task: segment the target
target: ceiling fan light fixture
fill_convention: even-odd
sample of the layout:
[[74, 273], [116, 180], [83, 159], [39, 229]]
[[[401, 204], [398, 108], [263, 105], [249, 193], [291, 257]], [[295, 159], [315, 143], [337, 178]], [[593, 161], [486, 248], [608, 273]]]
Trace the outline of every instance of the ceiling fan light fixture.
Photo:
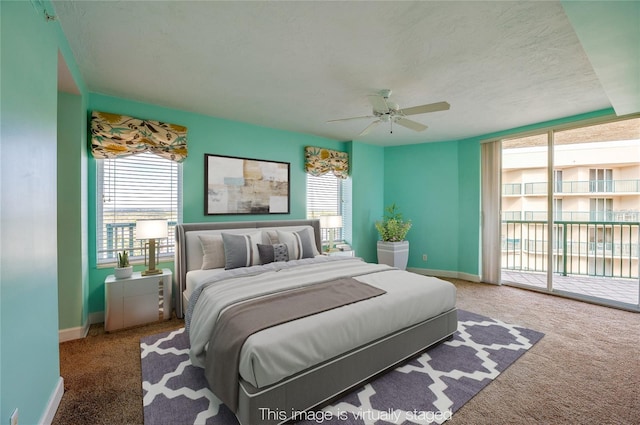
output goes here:
[[384, 89], [379, 91], [379, 95], [385, 99], [388, 99], [390, 96], [392, 92], [392, 90], [388, 89]]
[[451, 106], [446, 102], [440, 102], [422, 105], [401, 109], [397, 103], [388, 100], [392, 90], [386, 89], [379, 91], [377, 95], [368, 95], [368, 98], [373, 108], [372, 115], [368, 116], [354, 117], [328, 121], [329, 122], [335, 122], [366, 118], [374, 118], [376, 119], [357, 136], [361, 137], [368, 133], [381, 122], [390, 122], [390, 133], [393, 133], [393, 124], [395, 123], [401, 126], [417, 132], [426, 130], [428, 127], [418, 122], [407, 119], [407, 116], [448, 110]]

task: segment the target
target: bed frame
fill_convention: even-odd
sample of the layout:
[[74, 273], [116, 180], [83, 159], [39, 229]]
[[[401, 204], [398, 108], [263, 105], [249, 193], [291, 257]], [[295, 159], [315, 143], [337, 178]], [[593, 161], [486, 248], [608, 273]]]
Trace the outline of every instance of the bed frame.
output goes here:
[[[394, 333], [294, 375], [278, 383], [259, 389], [240, 379], [238, 412], [234, 412], [242, 425], [267, 424], [275, 424], [286, 422], [278, 415], [268, 413], [287, 412], [287, 420], [297, 413], [317, 407], [366, 382], [432, 346], [452, 336], [457, 328], [457, 309], [453, 309], [422, 322]], [[280, 221], [208, 223], [182, 224], [176, 226], [175, 288], [176, 304], [176, 314], [182, 318], [186, 308], [182, 294], [185, 289], [187, 261], [187, 256], [195, 254], [187, 252], [186, 236], [189, 231], [286, 227], [304, 226], [308, 225], [313, 227], [319, 252], [321, 245], [319, 220], [285, 220]]]

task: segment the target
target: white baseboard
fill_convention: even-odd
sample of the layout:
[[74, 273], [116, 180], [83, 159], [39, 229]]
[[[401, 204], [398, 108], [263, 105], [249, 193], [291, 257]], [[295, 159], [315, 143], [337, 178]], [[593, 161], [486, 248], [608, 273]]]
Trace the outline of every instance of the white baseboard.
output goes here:
[[55, 414], [59, 406], [61, 400], [64, 393], [64, 389], [63, 378], [59, 377], [56, 387], [50, 397], [49, 401], [45, 410], [39, 422], [40, 425], [51, 425], [55, 416]]
[[408, 271], [428, 276], [440, 277], [449, 278], [454, 278], [461, 279], [473, 282], [480, 282], [480, 276], [463, 272], [443, 270], [428, 269], [418, 268], [407, 268]]
[[90, 325], [98, 323], [103, 323], [105, 315], [104, 311], [99, 311], [101, 312], [90, 313], [88, 317], [88, 322]]
[[468, 273], [462, 272], [458, 272], [458, 278], [461, 279], [477, 283], [481, 282], [481, 279], [479, 275], [476, 275]]
[[89, 314], [88, 319], [84, 326], [65, 329], [59, 330], [59, 343], [72, 340], [85, 338], [89, 331], [90, 325], [98, 323], [104, 323], [104, 311]]
[[89, 321], [87, 321], [84, 326], [65, 329], [59, 330], [59, 342], [61, 343], [67, 341], [84, 338], [88, 333], [90, 325]]

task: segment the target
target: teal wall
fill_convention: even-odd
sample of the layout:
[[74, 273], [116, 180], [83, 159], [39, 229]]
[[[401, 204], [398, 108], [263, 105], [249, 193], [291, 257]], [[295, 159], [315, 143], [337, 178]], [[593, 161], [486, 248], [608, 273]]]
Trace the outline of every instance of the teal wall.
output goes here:
[[21, 424], [34, 424], [39, 422], [59, 381], [57, 256], [56, 207], [57, 76], [58, 44], [55, 24], [48, 24], [30, 2], [13, 2], [1, 1], [0, 5], [2, 70], [0, 80], [1, 101], [0, 210], [1, 255], [0, 260], [0, 372], [0, 420], [6, 424], [14, 408], [19, 408]]
[[458, 180], [459, 184], [458, 199], [458, 266], [456, 271], [473, 275], [479, 276], [481, 223], [481, 198], [480, 194], [481, 180], [481, 167], [480, 144], [478, 140], [466, 140], [458, 142]]
[[374, 223], [382, 218], [384, 201], [384, 148], [357, 142], [350, 142], [348, 150], [350, 154], [352, 213], [352, 247], [355, 251], [356, 255], [369, 262], [377, 262], [376, 243], [379, 238]]
[[[412, 267], [445, 270], [458, 270], [459, 224], [459, 168], [458, 142], [439, 142], [384, 148], [384, 203], [385, 207], [395, 203], [406, 220], [410, 219], [413, 225], [407, 236], [410, 244], [408, 267]], [[428, 263], [422, 261], [422, 254], [428, 254]]]
[[58, 276], [59, 330], [83, 327], [88, 321], [87, 302], [88, 271], [87, 240], [87, 179], [86, 164], [87, 160], [86, 137], [86, 107], [83, 102], [83, 96], [58, 92], [57, 145], [57, 182], [58, 246]]
[[[188, 138], [189, 156], [183, 163], [183, 222], [267, 220], [294, 219], [306, 219], [306, 174], [304, 170], [304, 146], [319, 146], [342, 151], [347, 149], [346, 143], [310, 135], [257, 126], [133, 101], [129, 100], [92, 93], [89, 97], [88, 109], [122, 114], [174, 123], [188, 127]], [[290, 214], [259, 215], [205, 216], [204, 211], [204, 153], [290, 162]], [[89, 158], [89, 253], [90, 261], [89, 312], [99, 312], [104, 310], [104, 278], [113, 272], [113, 267], [97, 268], [96, 263], [95, 232], [95, 178], [96, 174], [95, 160]], [[173, 263], [161, 263], [161, 267], [173, 268]]]

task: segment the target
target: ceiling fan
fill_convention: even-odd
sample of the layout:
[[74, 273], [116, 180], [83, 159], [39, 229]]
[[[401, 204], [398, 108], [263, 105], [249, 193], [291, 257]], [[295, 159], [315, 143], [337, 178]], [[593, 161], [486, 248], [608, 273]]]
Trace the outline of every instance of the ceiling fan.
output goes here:
[[359, 134], [358, 137], [366, 135], [374, 128], [382, 122], [390, 122], [390, 132], [393, 133], [393, 123], [397, 124], [415, 131], [424, 131], [428, 126], [405, 118], [408, 116], [432, 112], [448, 110], [451, 106], [446, 102], [441, 102], [400, 109], [399, 105], [388, 100], [391, 94], [391, 89], [380, 90], [378, 94], [368, 96], [370, 102], [373, 108], [372, 115], [363, 116], [341, 119], [327, 121], [328, 123], [354, 120], [359, 119], [376, 119]]

